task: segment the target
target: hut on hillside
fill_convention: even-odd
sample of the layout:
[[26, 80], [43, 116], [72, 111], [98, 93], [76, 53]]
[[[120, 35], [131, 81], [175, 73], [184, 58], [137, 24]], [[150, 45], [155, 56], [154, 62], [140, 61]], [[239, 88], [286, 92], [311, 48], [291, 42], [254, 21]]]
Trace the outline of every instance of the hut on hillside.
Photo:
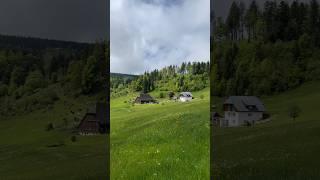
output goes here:
[[179, 96], [180, 101], [183, 102], [187, 102], [192, 100], [193, 98], [193, 94], [192, 96], [191, 92], [181, 92]]
[[110, 119], [108, 113], [108, 109], [107, 104], [103, 103], [97, 103], [96, 105], [90, 108], [89, 109], [86, 114], [85, 114], [78, 127], [80, 136], [81, 135], [89, 135], [102, 134], [107, 133], [110, 126]]
[[156, 103], [156, 100], [148, 94], [146, 93], [141, 93], [140, 96], [137, 97], [134, 102], [138, 104], [151, 104]]

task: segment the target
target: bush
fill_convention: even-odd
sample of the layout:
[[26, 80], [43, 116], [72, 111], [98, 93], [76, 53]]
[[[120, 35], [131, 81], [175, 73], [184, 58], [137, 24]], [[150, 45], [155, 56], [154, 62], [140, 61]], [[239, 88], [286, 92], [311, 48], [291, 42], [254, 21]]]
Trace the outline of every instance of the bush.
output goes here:
[[164, 98], [165, 96], [163, 92], [160, 92], [159, 94], [159, 98]]
[[168, 91], [168, 95], [169, 99], [172, 99], [174, 96], [175, 95], [174, 92], [170, 91], [169, 93]]
[[54, 127], [53, 123], [48, 123], [46, 126], [46, 131], [50, 131], [54, 129]]
[[299, 117], [301, 111], [300, 107], [296, 105], [291, 105], [293, 106], [289, 107], [288, 113], [290, 118], [292, 118], [294, 120], [298, 117]]
[[76, 136], [72, 136], [71, 139], [72, 142], [76, 142], [77, 141], [77, 137]]
[[204, 99], [204, 95], [200, 95], [200, 99]]

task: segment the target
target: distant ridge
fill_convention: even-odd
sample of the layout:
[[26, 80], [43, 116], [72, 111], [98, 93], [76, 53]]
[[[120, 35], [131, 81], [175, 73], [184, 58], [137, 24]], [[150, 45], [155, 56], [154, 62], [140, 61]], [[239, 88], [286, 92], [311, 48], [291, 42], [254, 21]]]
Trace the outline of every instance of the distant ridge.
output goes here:
[[117, 73], [111, 73], [113, 72], [110, 73], [111, 77], [126, 77], [131, 78], [129, 77], [134, 78], [138, 77], [138, 75], [127, 74]]
[[3, 49], [18, 49], [27, 50], [38, 49], [59, 48], [65, 48], [82, 49], [86, 48], [92, 44], [89, 43], [77, 42], [58, 40], [46, 39], [34, 37], [13, 36], [9, 35], [1, 35], [0, 33], [0, 48]]

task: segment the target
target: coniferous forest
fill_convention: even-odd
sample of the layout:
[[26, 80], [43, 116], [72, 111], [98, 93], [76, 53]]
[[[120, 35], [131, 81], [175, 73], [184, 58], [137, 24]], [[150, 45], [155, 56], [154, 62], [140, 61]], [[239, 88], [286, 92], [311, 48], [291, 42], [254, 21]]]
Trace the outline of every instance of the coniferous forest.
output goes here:
[[183, 62], [180, 66], [172, 65], [165, 67], [160, 70], [156, 69], [150, 72], [145, 72], [144, 74], [135, 76], [133, 75], [127, 75], [111, 74], [111, 97], [117, 97], [125, 95], [131, 92], [142, 92], [146, 93], [157, 90], [158, 91], [170, 91], [174, 92], [189, 91], [198, 91], [203, 89], [209, 86], [209, 69], [210, 67], [209, 62]]
[[233, 2], [229, 10], [228, 16], [224, 19], [213, 14], [213, 33], [211, 51], [211, 91], [213, 96], [242, 95], [269, 95], [285, 91], [299, 86], [307, 81], [318, 80], [320, 76], [320, 18], [319, 5], [316, 0], [312, 0], [309, 2], [301, 2], [296, 0], [291, 3], [284, 1], [266, 1], [263, 5], [259, 5], [256, 1], [246, 4], [237, 1]]
[[92, 95], [103, 91], [106, 86], [108, 70], [107, 66], [108, 48], [105, 42], [98, 42], [94, 44], [69, 42], [31, 38], [7, 36], [0, 36], [1, 41], [0, 46], [0, 115], [4, 116], [8, 116], [30, 112], [39, 109], [49, 109], [60, 96], [67, 96], [75, 98], [81, 95]]

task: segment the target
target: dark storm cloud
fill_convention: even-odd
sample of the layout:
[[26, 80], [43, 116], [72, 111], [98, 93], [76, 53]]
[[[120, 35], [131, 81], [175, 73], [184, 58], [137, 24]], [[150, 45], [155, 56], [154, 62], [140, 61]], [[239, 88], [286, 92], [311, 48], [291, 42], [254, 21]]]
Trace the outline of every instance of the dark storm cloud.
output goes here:
[[92, 42], [98, 39], [106, 39], [109, 33], [108, 23], [109, 25], [109, 14], [107, 10], [109, 9], [109, 0], [1, 0], [0, 7], [0, 34], [37, 37], [44, 38], [75, 41], [88, 42]]
[[[213, 10], [217, 18], [218, 17], [226, 17], [229, 11], [230, 5], [231, 7], [232, 2], [238, 2], [242, 1], [243, 2], [248, 6], [253, 0], [211, 0], [211, 7]], [[263, 5], [266, 0], [256, 0], [256, 1], [260, 6]], [[299, 0], [299, 2], [308, 2], [311, 0]], [[287, 2], [291, 3], [294, 0], [287, 0]], [[279, 2], [282, 0], [277, 0], [275, 1]]]

